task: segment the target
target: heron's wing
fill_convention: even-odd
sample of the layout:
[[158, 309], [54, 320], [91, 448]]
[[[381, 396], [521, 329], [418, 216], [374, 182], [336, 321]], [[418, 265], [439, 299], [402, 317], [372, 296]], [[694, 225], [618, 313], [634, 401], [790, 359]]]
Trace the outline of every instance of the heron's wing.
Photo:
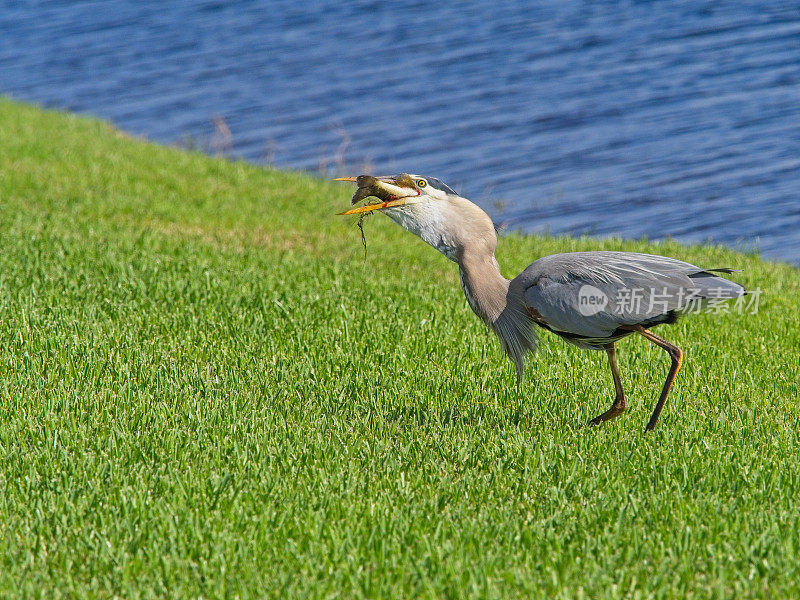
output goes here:
[[671, 314], [692, 309], [700, 303], [738, 297], [746, 293], [742, 286], [716, 275], [712, 271], [732, 272], [728, 269], [706, 270], [675, 259], [654, 255], [635, 253], [600, 251], [557, 254], [544, 257], [532, 263], [513, 283], [522, 290], [527, 307], [539, 315], [548, 326], [554, 330], [592, 338], [610, 337], [619, 326], [639, 324], [649, 326], [668, 320]]

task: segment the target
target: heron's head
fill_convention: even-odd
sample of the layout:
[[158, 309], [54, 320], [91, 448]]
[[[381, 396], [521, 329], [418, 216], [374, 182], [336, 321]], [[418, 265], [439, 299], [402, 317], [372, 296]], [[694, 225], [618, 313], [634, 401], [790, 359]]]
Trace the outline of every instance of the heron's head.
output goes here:
[[377, 210], [384, 211], [395, 207], [417, 205], [432, 202], [445, 201], [450, 197], [457, 197], [456, 193], [446, 185], [437, 179], [404, 173], [394, 176], [384, 176], [376, 177], [368, 175], [363, 175], [356, 177], [349, 177], [337, 178], [336, 181], [353, 181], [359, 186], [352, 199], [353, 204], [368, 198], [374, 199], [366, 205], [341, 213], [343, 215], [365, 213]]
[[496, 242], [493, 225], [489, 217], [478, 207], [435, 178], [403, 173], [395, 176], [366, 176], [338, 178], [337, 181], [353, 181], [359, 186], [352, 198], [353, 204], [365, 199], [369, 199], [365, 205], [340, 213], [344, 215], [369, 213], [374, 211], [383, 212], [403, 228], [416, 235], [451, 259], [456, 260], [461, 249], [467, 244], [485, 242], [493, 253]]

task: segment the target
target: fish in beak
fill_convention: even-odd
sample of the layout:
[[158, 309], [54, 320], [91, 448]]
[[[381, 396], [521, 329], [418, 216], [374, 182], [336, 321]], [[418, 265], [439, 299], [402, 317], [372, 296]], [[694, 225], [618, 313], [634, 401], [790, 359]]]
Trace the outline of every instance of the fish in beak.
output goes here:
[[409, 199], [421, 195], [420, 190], [415, 186], [411, 177], [405, 173], [395, 176], [386, 176], [376, 177], [368, 175], [363, 175], [356, 177], [345, 177], [333, 179], [337, 181], [346, 181], [355, 182], [358, 188], [352, 197], [351, 202], [353, 204], [370, 197], [378, 198], [378, 202], [374, 202], [337, 214], [346, 215], [364, 213], [402, 205], [407, 203]]

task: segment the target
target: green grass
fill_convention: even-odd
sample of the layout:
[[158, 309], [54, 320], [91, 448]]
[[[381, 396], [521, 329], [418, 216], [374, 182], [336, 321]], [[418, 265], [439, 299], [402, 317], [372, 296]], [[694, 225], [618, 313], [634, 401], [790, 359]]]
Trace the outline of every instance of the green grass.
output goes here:
[[506, 236], [497, 257], [509, 277], [539, 256], [557, 251], [604, 248], [657, 252], [705, 265], [741, 268], [736, 280], [763, 291], [758, 315], [700, 315], [657, 331], [685, 350], [685, 364], [654, 433], [642, 433], [669, 364], [665, 354], [639, 337], [618, 344], [620, 367], [632, 407], [625, 416], [599, 429], [578, 428], [609, 405], [613, 389], [604, 354], [580, 351], [547, 334], [521, 388], [516, 388], [511, 364], [465, 303], [452, 263], [380, 215], [365, 222], [369, 251], [366, 263], [354, 219], [332, 216], [348, 204], [350, 187], [166, 148], [130, 138], [101, 122], [0, 101], [0, 597], [337, 597], [774, 598], [800, 596], [800, 399], [800, 289], [796, 269], [722, 248], [605, 240]]

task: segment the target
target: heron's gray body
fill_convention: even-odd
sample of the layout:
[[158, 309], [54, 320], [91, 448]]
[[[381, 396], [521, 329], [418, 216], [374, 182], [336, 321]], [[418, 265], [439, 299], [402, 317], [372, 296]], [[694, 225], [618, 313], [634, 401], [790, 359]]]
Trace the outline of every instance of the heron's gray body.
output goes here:
[[[557, 254], [543, 257], [530, 264], [511, 284], [521, 288], [526, 304], [540, 314], [547, 328], [579, 347], [600, 350], [607, 344], [632, 333], [629, 329], [619, 329], [624, 326], [639, 325], [647, 327], [674, 322], [680, 314], [693, 310], [704, 303], [735, 298], [745, 293], [742, 286], [689, 263], [663, 256], [628, 252], [594, 251]], [[599, 297], [608, 300], [601, 310], [581, 312], [579, 304], [583, 298], [580, 291], [589, 287], [600, 292]]]

